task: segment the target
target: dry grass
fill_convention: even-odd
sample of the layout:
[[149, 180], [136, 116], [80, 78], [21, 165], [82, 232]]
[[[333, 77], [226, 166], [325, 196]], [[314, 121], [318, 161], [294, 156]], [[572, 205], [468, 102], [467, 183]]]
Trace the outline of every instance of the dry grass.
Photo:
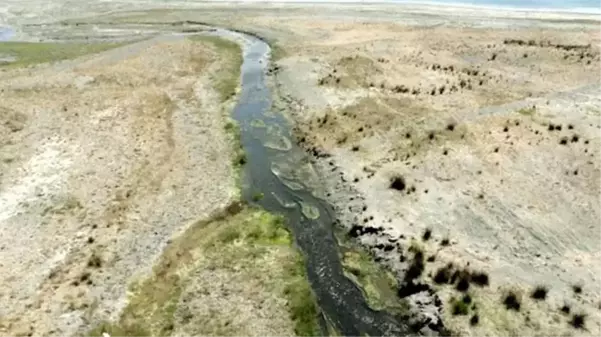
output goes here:
[[240, 80], [240, 67], [242, 63], [242, 51], [239, 45], [236, 43], [223, 38], [212, 36], [195, 36], [189, 38], [196, 41], [200, 41], [212, 44], [219, 52], [220, 57], [222, 58], [224, 62], [222, 68], [220, 69], [219, 76], [213, 79], [214, 86], [219, 93], [223, 102], [234, 96], [238, 87]]
[[[103, 323], [91, 331], [90, 335], [101, 335], [103, 331], [113, 335], [168, 335], [179, 329], [195, 335], [228, 335], [253, 334], [263, 331], [272, 334], [287, 334], [293, 331], [297, 335], [311, 335], [320, 334], [317, 325], [317, 308], [305, 275], [303, 260], [292, 245], [291, 238], [281, 218], [256, 209], [243, 208], [236, 214], [220, 213], [208, 221], [198, 222], [171, 243], [165, 250], [154, 270], [152, 276], [132, 286], [129, 303], [116, 324]], [[245, 313], [241, 323], [223, 326], [222, 322], [230, 318], [228, 313], [215, 308], [207, 308], [207, 312], [193, 313], [199, 316], [207, 316], [200, 320], [192, 319], [191, 322], [203, 322], [203, 324], [180, 327], [181, 323], [176, 314], [185, 310], [189, 300], [182, 297], [182, 292], [197, 282], [194, 275], [200, 271], [209, 271], [213, 273], [224, 273], [223, 281], [242, 282], [234, 287], [246, 298], [272, 304], [254, 312]], [[280, 330], [270, 331], [260, 327], [258, 332], [254, 326], [257, 315], [267, 315], [274, 321], [279, 323]], [[198, 293], [209, 294], [219, 290], [224, 284], [205, 284], [205, 288], [195, 288]], [[221, 304], [226, 307], [237, 305], [224, 297]], [[273, 302], [271, 296], [282, 300]], [[286, 310], [290, 316], [283, 315]]]

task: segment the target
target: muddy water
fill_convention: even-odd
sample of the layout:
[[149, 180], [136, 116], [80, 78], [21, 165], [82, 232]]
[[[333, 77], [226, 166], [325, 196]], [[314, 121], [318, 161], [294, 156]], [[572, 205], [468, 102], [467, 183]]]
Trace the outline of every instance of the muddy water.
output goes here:
[[358, 336], [367, 334], [372, 336], [409, 334], [409, 328], [387, 313], [374, 311], [368, 307], [359, 288], [344, 276], [339, 255], [338, 245], [333, 233], [334, 214], [330, 205], [323, 200], [318, 179], [303, 150], [291, 141], [290, 126], [282, 115], [271, 110], [271, 91], [266, 85], [266, 80], [270, 49], [266, 43], [254, 37], [229, 31], [217, 30], [218, 35], [244, 40], [244, 60], [241, 71], [242, 90], [233, 113], [241, 128], [241, 141], [248, 158], [245, 169], [243, 195], [247, 201], [252, 202], [253, 196], [262, 191], [265, 197], [257, 203], [269, 211], [281, 214], [286, 217], [297, 244], [305, 255], [309, 279], [325, 319], [344, 335]]

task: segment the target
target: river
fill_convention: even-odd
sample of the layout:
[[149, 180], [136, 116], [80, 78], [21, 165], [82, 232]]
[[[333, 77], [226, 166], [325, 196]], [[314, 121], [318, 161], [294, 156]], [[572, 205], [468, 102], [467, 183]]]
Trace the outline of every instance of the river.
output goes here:
[[[242, 144], [248, 159], [243, 176], [243, 198], [250, 203], [257, 203], [268, 211], [285, 216], [296, 243], [305, 256], [308, 276], [324, 318], [345, 336], [371, 335], [376, 336], [413, 334], [407, 326], [385, 311], [375, 311], [368, 307], [360, 289], [344, 275], [340, 259], [338, 243], [333, 232], [335, 216], [332, 207], [320, 196], [319, 181], [303, 150], [292, 141], [291, 126], [283, 115], [272, 110], [272, 94], [266, 80], [270, 54], [270, 46], [260, 39], [249, 35], [225, 30], [216, 30], [216, 34], [245, 41], [243, 51], [244, 59], [241, 71], [241, 90], [237, 104], [232, 113], [240, 126]], [[260, 201], [252, 201], [259, 190], [264, 196]]]

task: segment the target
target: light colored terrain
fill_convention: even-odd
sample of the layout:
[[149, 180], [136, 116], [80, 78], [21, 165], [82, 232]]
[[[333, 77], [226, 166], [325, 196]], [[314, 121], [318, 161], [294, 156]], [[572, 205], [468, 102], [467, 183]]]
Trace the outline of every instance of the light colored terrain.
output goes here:
[[[303, 36], [290, 45], [282, 43], [286, 56], [277, 63], [282, 67], [277, 76], [280, 92], [290, 108], [307, 147], [332, 156], [315, 161], [347, 226], [357, 225], [386, 228], [384, 236], [365, 235], [360, 239], [401, 275], [409, 263], [398, 261], [415, 237], [418, 241], [427, 227], [434, 233], [433, 242], [422, 244], [435, 261], [427, 264], [423, 277], [427, 283], [438, 268], [450, 262], [489, 273], [491, 286], [469, 290], [478, 307], [467, 316], [452, 316], [450, 298], [460, 296], [451, 286], [436, 286], [445, 305], [444, 315], [448, 326], [459, 333], [476, 335], [599, 334], [601, 247], [599, 243], [599, 140], [601, 92], [599, 86], [599, 25], [579, 27], [484, 28], [439, 17], [440, 25], [407, 25], [402, 22], [378, 22], [378, 15], [362, 13], [352, 22], [319, 16], [308, 18], [265, 18], [269, 25], [294, 31], [293, 36]], [[567, 302], [573, 312], [587, 313], [586, 330], [575, 330], [569, 324], [571, 318], [558, 310]], [[521, 312], [506, 311], [502, 303], [503, 292], [513, 288], [522, 298]], [[537, 302], [529, 297], [533, 288], [539, 284], [550, 288], [546, 301]], [[400, 237], [401, 247], [387, 253], [375, 247]], [[407, 187], [401, 192], [389, 188], [393, 176], [403, 176]], [[438, 242], [445, 237], [451, 238], [452, 246], [441, 249]], [[472, 327], [468, 322], [473, 312], [479, 315], [479, 325]], [[578, 51], [561, 49], [558, 45], [582, 45]], [[572, 285], [583, 285], [583, 294], [574, 294]], [[561, 130], [549, 131], [549, 124], [561, 125]], [[524, 40], [522, 45], [510, 43], [510, 39]]]
[[[332, 156], [313, 160], [322, 175], [328, 199], [337, 206], [343, 226], [384, 227], [384, 234], [362, 236], [358, 239], [402, 280], [411, 256], [408, 247], [418, 245], [436, 260], [428, 263], [420, 279], [429, 284], [438, 268], [450, 262], [488, 273], [491, 285], [483, 288], [471, 286], [469, 292], [477, 306], [466, 315], [452, 315], [451, 299], [462, 296], [449, 285], [433, 285], [444, 304], [445, 325], [461, 335], [600, 335], [601, 276], [599, 157], [601, 114], [599, 16], [591, 15], [483, 10], [446, 7], [377, 5], [237, 4], [233, 12], [231, 4], [169, 3], [170, 10], [149, 8], [162, 6], [156, 1], [75, 2], [64, 8], [65, 1], [35, 2], [10, 1], [0, 13], [1, 24], [21, 25], [17, 37], [38, 40], [72, 35], [74, 40], [101, 39], [122, 34], [120, 28], [135, 29], [144, 37], [156, 28], [145, 24], [188, 21], [215, 23], [258, 33], [275, 44], [277, 107], [290, 113], [304, 146]], [[12, 193], [28, 203], [7, 201], [1, 212], [29, 225], [30, 235], [17, 234], [14, 226], [2, 226], [3, 253], [9, 249], [1, 270], [18, 267], [16, 274], [4, 274], [1, 281], [15, 294], [6, 296], [11, 311], [3, 317], [1, 333], [37, 334], [74, 332], [81, 327], [90, 296], [115, 296], [94, 305], [95, 321], [111, 319], [120, 325], [105, 325], [111, 331], [139, 332], [127, 317], [156, 317], [123, 299], [128, 277], [148, 271], [173, 233], [182, 233], [186, 224], [203, 217], [236, 198], [230, 161], [194, 157], [192, 151], [222, 153], [229, 146], [217, 140], [224, 125], [183, 123], [191, 100], [220, 117], [224, 112], [214, 107], [210, 80], [185, 72], [196, 64], [196, 74], [218, 69], [219, 63], [210, 52], [199, 63], [183, 57], [197, 45], [168, 38], [160, 46], [138, 43], [135, 48], [154, 48], [152, 53], [129, 52], [131, 47], [119, 49], [129, 57], [105, 57], [112, 62], [85, 62], [41, 72], [12, 72], [0, 81], [3, 112], [11, 144], [2, 147], [2, 193]], [[228, 330], [219, 324], [205, 331], [190, 329], [181, 309], [168, 320], [150, 328], [152, 333], [226, 333], [248, 329]], [[85, 271], [92, 252], [101, 252], [104, 272], [91, 268], [92, 285], [68, 286]], [[511, 289], [522, 299], [520, 312], [505, 309], [501, 297]], [[26, 23], [51, 22], [60, 18], [99, 25], [51, 25], [43, 29]], [[530, 293], [537, 284], [550, 288], [546, 301], [531, 300]], [[192, 164], [224, 177], [186, 176]], [[259, 333], [289, 334], [285, 322], [279, 321]], [[574, 312], [586, 314], [585, 330], [570, 326]], [[393, 176], [403, 176], [407, 185], [402, 192], [389, 188]], [[113, 107], [123, 105], [145, 113], [122, 115]], [[60, 226], [63, 239], [40, 242]], [[173, 106], [171, 126], [165, 124], [165, 106]], [[202, 181], [225, 181], [212, 192]], [[375, 247], [398, 239], [391, 252]], [[122, 87], [134, 83], [136, 96], [123, 93]], [[425, 299], [419, 293], [407, 299], [416, 305]], [[427, 227], [434, 232], [426, 243], [421, 237]], [[55, 267], [46, 256], [60, 251]], [[8, 190], [6, 181], [19, 181], [18, 188]], [[277, 300], [265, 313], [282, 310]], [[181, 265], [157, 269], [179, 273]], [[558, 309], [566, 303], [571, 307], [569, 316]], [[155, 298], [151, 303], [168, 306], [170, 302]], [[582, 294], [574, 294], [573, 285], [583, 286]], [[15, 113], [15, 103], [30, 108]], [[441, 247], [442, 238], [449, 238], [452, 245]], [[549, 131], [549, 124], [561, 125], [561, 130]], [[191, 268], [202, 274], [202, 262]], [[468, 323], [478, 313], [478, 325]], [[197, 289], [190, 285], [185, 291], [186, 295]], [[212, 302], [212, 294], [199, 297]], [[160, 227], [159, 239], [151, 235]], [[201, 302], [190, 306], [201, 311]], [[192, 321], [203, 325], [203, 316]], [[259, 317], [245, 316], [247, 323]], [[116, 9], [139, 12], [116, 13]], [[39, 256], [29, 253], [34, 246]]]
[[218, 92], [212, 90], [211, 77], [222, 65], [210, 45], [179, 39], [150, 41], [122, 48], [138, 52], [116, 61], [110, 59], [111, 54], [123, 52], [119, 49], [65, 66], [50, 66], [30, 71], [7, 73], [0, 83], [2, 120], [2, 205], [0, 235], [3, 256], [2, 263], [3, 313], [4, 332], [32, 329], [37, 334], [68, 333], [82, 323], [84, 310], [97, 305], [97, 311], [108, 317], [117, 313], [122, 306], [128, 279], [138, 273], [146, 273], [171, 237], [186, 228], [190, 223], [226, 206], [237, 196], [231, 161], [231, 144], [223, 130], [225, 123]]
[[[301, 259], [281, 218], [239, 204], [238, 167], [240, 155], [237, 127], [229, 119], [238, 84], [242, 50], [237, 44], [214, 37], [186, 37], [158, 31], [150, 39], [130, 43], [52, 44], [0, 43], [0, 54], [6, 57], [0, 82], [0, 275], [0, 335], [72, 335], [109, 333], [119, 335], [273, 335], [314, 334], [316, 327], [317, 312]], [[68, 29], [62, 34], [69, 41]]]

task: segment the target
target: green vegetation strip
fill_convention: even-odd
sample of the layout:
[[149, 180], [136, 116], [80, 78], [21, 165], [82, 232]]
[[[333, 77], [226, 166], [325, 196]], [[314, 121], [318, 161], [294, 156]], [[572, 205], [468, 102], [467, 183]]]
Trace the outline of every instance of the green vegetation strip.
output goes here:
[[[292, 239], [281, 217], [272, 215], [262, 210], [236, 204], [229, 207], [229, 212], [215, 216], [210, 220], [196, 223], [168, 246], [148, 279], [132, 286], [130, 300], [117, 323], [102, 323], [91, 331], [88, 335], [99, 336], [104, 332], [120, 336], [164, 336], [172, 334], [177, 328], [175, 315], [179, 306], [186, 305], [180, 299], [182, 292], [188, 282], [194, 282], [193, 272], [199, 270], [230, 272], [243, 270], [253, 291], [261, 291], [285, 299], [296, 335], [304, 336], [319, 335], [317, 306], [305, 273], [305, 268], [302, 256], [293, 246]], [[195, 335], [242, 335], [245, 331], [238, 331], [206, 322], [193, 328]], [[219, 316], [209, 322], [220, 322]], [[204, 289], [208, 294], [216, 289]], [[211, 287], [219, 288], [216, 284]]]
[[345, 274], [363, 290], [367, 303], [372, 309], [379, 310], [386, 310], [396, 313], [404, 313], [409, 309], [408, 304], [397, 296], [398, 282], [393, 274], [375, 262], [373, 258], [367, 253], [358, 249], [353, 249], [345, 252], [342, 261], [345, 272]]
[[217, 49], [218, 49], [220, 57], [224, 60], [222, 67], [219, 71], [219, 75], [214, 78], [213, 81], [215, 88], [219, 93], [222, 101], [225, 101], [234, 96], [240, 80], [240, 68], [243, 60], [241, 47], [236, 43], [226, 39], [214, 36], [202, 36], [198, 35], [189, 38], [195, 41], [202, 41], [210, 43]]
[[75, 58], [84, 55], [97, 53], [124, 45], [127, 43], [46, 43], [24, 42], [0, 42], [0, 68], [11, 68], [24, 67], [36, 64], [51, 62]]

